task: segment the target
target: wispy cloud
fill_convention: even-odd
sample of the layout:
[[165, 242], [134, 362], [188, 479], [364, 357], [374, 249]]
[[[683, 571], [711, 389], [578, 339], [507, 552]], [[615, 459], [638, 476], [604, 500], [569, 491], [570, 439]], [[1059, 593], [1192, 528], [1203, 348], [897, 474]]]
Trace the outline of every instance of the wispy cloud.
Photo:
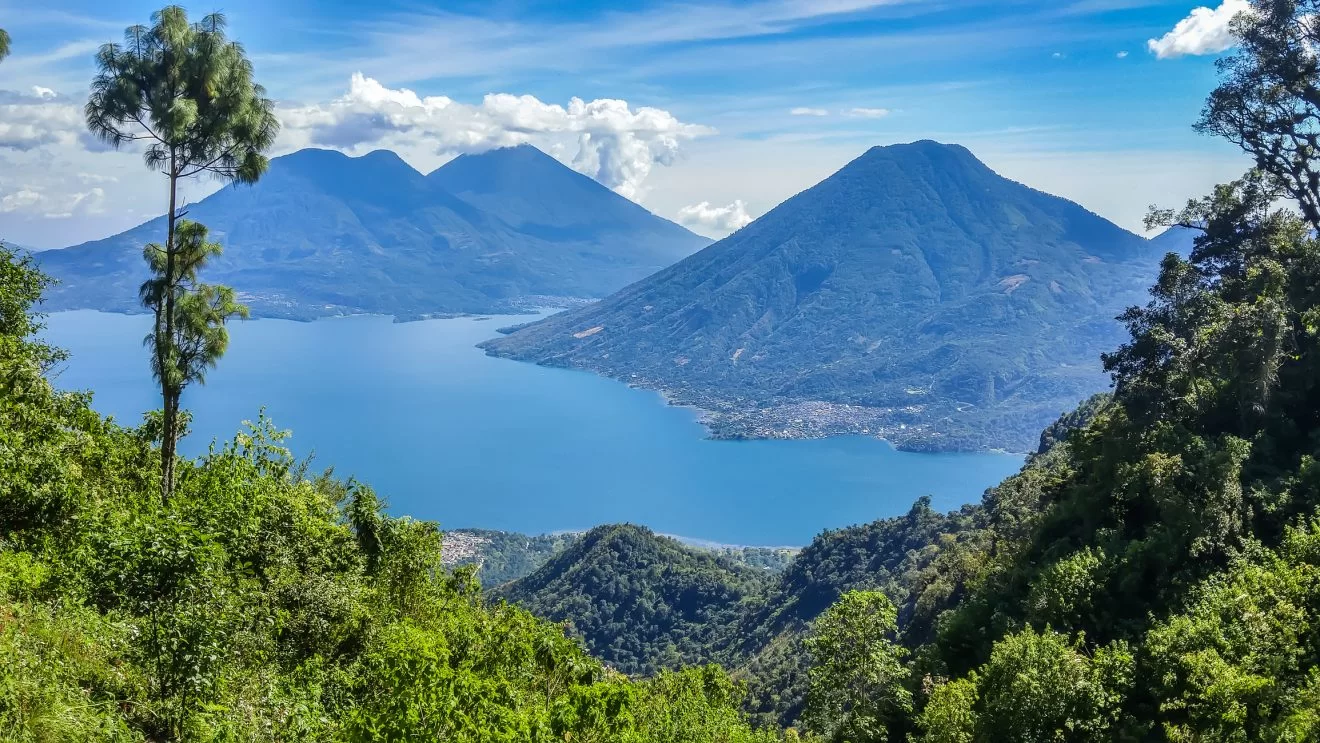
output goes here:
[[793, 116], [801, 116], [824, 117], [829, 115], [829, 111], [823, 108], [801, 107], [794, 107], [788, 112]]
[[892, 112], [887, 108], [853, 107], [843, 112], [845, 116], [857, 118], [883, 118], [888, 116]]

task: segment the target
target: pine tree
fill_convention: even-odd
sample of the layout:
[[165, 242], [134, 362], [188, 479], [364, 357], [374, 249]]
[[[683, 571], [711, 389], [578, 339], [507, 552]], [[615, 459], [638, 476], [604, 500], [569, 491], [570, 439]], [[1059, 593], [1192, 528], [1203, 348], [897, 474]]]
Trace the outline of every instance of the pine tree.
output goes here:
[[219, 250], [206, 241], [205, 227], [183, 221], [177, 193], [180, 180], [208, 174], [227, 182], [254, 183], [268, 168], [267, 151], [279, 130], [271, 101], [253, 80], [252, 66], [241, 46], [225, 37], [225, 17], [214, 13], [191, 25], [183, 8], [171, 5], [152, 15], [152, 27], [134, 26], [126, 30], [124, 44], [105, 44], [97, 54], [98, 69], [84, 113], [91, 132], [116, 148], [131, 142], [145, 142], [144, 163], [168, 176], [167, 228], [164, 245], [149, 246], [145, 254], [154, 276], [142, 286], [141, 299], [155, 314], [155, 325], [146, 343], [152, 352], [152, 367], [162, 393], [161, 423], [162, 495], [167, 498], [172, 489], [175, 451], [180, 434], [179, 402], [183, 389], [217, 361], [228, 341], [222, 327], [226, 318], [242, 312], [229, 289], [199, 284], [196, 274], [207, 258]]

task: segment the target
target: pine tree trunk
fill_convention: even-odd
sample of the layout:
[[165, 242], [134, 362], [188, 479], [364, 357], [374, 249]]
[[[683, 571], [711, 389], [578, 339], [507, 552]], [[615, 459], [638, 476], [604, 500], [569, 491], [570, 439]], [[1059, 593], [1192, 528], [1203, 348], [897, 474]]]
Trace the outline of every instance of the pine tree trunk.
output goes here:
[[162, 460], [162, 499], [167, 500], [172, 494], [177, 426], [176, 411], [179, 392], [171, 382], [171, 370], [166, 369], [165, 364], [172, 354], [167, 353], [174, 343], [174, 319], [176, 283], [175, 270], [175, 239], [177, 204], [176, 199], [178, 173], [175, 155], [172, 149], [170, 161], [169, 183], [170, 195], [167, 223], [166, 264], [164, 294], [164, 331], [157, 343], [157, 359], [160, 371], [163, 407], [161, 456]]

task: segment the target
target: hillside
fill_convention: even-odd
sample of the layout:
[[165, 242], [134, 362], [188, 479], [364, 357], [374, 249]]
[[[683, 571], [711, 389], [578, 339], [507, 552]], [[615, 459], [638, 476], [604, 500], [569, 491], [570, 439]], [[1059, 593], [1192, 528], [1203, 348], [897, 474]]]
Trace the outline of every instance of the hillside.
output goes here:
[[[535, 535], [493, 530], [463, 529], [445, 532], [444, 562], [448, 567], [476, 566], [478, 579], [485, 588], [493, 588], [530, 575], [552, 558], [570, 547], [583, 536], [584, 532], [565, 532]], [[779, 573], [789, 567], [798, 549], [722, 545], [674, 538], [681, 546], [766, 573]]]
[[[880, 590], [897, 606], [902, 641], [915, 648], [934, 639], [936, 623], [965, 596], [968, 567], [982, 560], [994, 546], [1025, 539], [1041, 514], [1040, 484], [1068, 462], [1067, 447], [1059, 447], [1072, 432], [1088, 424], [1108, 399], [1096, 398], [1051, 425], [1022, 472], [987, 492], [982, 501], [945, 515], [931, 510], [929, 497], [918, 500], [906, 515], [822, 532], [783, 567], [747, 591], [741, 574], [711, 570], [710, 579], [726, 581], [724, 591], [706, 591], [689, 613], [707, 617], [704, 626], [676, 623], [657, 625], [651, 615], [634, 611], [616, 611], [607, 624], [599, 619], [613, 607], [655, 601], [655, 596], [671, 590], [672, 578], [655, 566], [659, 558], [678, 565], [700, 560], [699, 548], [677, 545], [635, 527], [602, 527], [595, 532], [609, 547], [563, 551], [554, 558], [555, 578], [516, 581], [497, 594], [540, 616], [592, 626], [595, 652], [609, 659], [607, 645], [647, 648], [657, 658], [671, 646], [688, 647], [686, 659], [721, 662], [749, 687], [746, 709], [760, 725], [789, 726], [798, 722], [807, 690], [811, 656], [802, 643], [815, 620], [849, 590]], [[602, 593], [600, 575], [608, 575], [611, 588]], [[742, 595], [736, 606], [727, 601], [730, 594]], [[630, 598], [621, 601], [616, 585]]]
[[529, 576], [496, 590], [493, 594], [552, 621], [567, 621], [592, 654], [624, 673], [651, 673], [657, 670], [710, 661], [716, 633], [728, 627], [742, 609], [742, 602], [762, 589], [771, 575], [710, 553], [685, 546], [640, 527], [625, 525], [596, 527]]
[[[598, 298], [646, 276], [709, 242], [650, 213], [528, 146], [459, 158], [425, 177], [391, 152], [379, 151], [355, 158], [328, 150], [305, 150], [272, 160], [268, 173], [253, 187], [228, 187], [189, 207], [187, 217], [207, 225], [226, 251], [208, 265], [207, 280], [232, 285], [257, 316], [303, 319], [357, 312], [393, 314], [404, 319], [432, 314], [504, 312], [576, 298]], [[145, 276], [142, 246], [165, 239], [163, 216], [113, 237], [39, 254], [40, 266], [62, 282], [47, 295], [45, 308], [137, 311], [137, 288]]]
[[0, 739], [7, 741], [252, 741], [600, 741], [604, 743], [774, 743], [778, 731], [753, 732], [738, 711], [739, 690], [717, 667], [695, 668], [636, 681], [623, 678], [592, 657], [562, 628], [513, 607], [489, 605], [467, 571], [446, 571], [440, 563], [442, 538], [435, 524], [386, 515], [372, 489], [325, 474], [309, 478], [281, 443], [287, 435], [264, 418], [198, 459], [179, 461], [180, 482], [167, 501], [161, 498], [158, 450], [149, 429], [125, 428], [89, 409], [89, 395], [58, 392], [39, 371], [59, 354], [41, 344], [32, 307], [44, 282], [27, 263], [0, 248], [0, 524]]
[[714, 434], [726, 437], [792, 437], [846, 433], [881, 434], [902, 448], [946, 450], [1000, 448], [1028, 452], [1045, 424], [1108, 384], [1098, 356], [1121, 340], [1122, 327], [1114, 318], [1130, 305], [1144, 303], [1161, 254], [1147, 242], [1072, 203], [1005, 180], [961, 147], [920, 142], [872, 149], [818, 185], [790, 199], [736, 234], [593, 305], [554, 316], [484, 344], [490, 354], [550, 365], [583, 368], [667, 392], [675, 401], [711, 410]]
[[[883, 589], [901, 609], [901, 622], [906, 629], [916, 615], [917, 595], [940, 551], [939, 542], [973, 530], [983, 511], [981, 506], [969, 506], [959, 513], [941, 514], [931, 511], [929, 499], [922, 499], [904, 516], [823, 532], [776, 573], [762, 571], [760, 579], [699, 548], [683, 545], [634, 526], [599, 527], [586, 535], [583, 543], [556, 553], [540, 570], [493, 593], [541, 617], [570, 623], [595, 654], [625, 672], [650, 671], [698, 662], [721, 662], [749, 685], [748, 710], [763, 724], [790, 725], [799, 717], [810, 659], [801, 642], [813, 621], [848, 590]], [[921, 620], [927, 628], [933, 616]]]

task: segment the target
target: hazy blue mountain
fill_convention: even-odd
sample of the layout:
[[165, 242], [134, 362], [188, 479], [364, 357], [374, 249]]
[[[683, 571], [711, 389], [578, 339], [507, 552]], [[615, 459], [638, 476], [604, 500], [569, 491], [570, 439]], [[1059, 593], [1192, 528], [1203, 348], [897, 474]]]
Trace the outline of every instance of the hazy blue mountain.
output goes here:
[[[523, 232], [550, 240], [577, 240], [601, 245], [604, 260], [614, 252], [633, 261], [651, 261], [658, 271], [712, 242], [656, 215], [592, 179], [569, 168], [529, 144], [457, 158], [426, 177], [431, 182]], [[627, 245], [627, 251], [618, 251], [617, 245]]]
[[[355, 312], [387, 313], [405, 317], [453, 312], [497, 312], [568, 298], [597, 298], [651, 273], [703, 244], [703, 239], [632, 204], [641, 239], [633, 242], [624, 219], [592, 223], [577, 216], [588, 213], [622, 214], [616, 193], [581, 187], [579, 175], [546, 156], [521, 149], [456, 160], [459, 175], [451, 178], [444, 167], [426, 178], [391, 152], [379, 151], [355, 158], [328, 150], [305, 150], [273, 160], [268, 174], [252, 187], [228, 187], [188, 208], [188, 218], [205, 223], [226, 249], [205, 274], [208, 280], [231, 284], [258, 315], [303, 318]], [[39, 255], [40, 262], [61, 284], [47, 297], [46, 309], [136, 310], [137, 285], [143, 280], [142, 245], [164, 240], [164, 217], [109, 238]], [[462, 199], [443, 185], [469, 183]], [[525, 164], [530, 168], [524, 180], [517, 171]]]
[[884, 435], [903, 448], [1034, 450], [1041, 428], [1107, 384], [1098, 357], [1124, 337], [1116, 316], [1128, 305], [1144, 302], [1160, 253], [1142, 239], [1071, 202], [1002, 178], [961, 147], [925, 142], [872, 149], [818, 185], [790, 199], [739, 232], [593, 305], [554, 316], [486, 344], [489, 353], [551, 365], [585, 368], [665, 391], [676, 401], [708, 409], [715, 435], [781, 437], [855, 432]]

